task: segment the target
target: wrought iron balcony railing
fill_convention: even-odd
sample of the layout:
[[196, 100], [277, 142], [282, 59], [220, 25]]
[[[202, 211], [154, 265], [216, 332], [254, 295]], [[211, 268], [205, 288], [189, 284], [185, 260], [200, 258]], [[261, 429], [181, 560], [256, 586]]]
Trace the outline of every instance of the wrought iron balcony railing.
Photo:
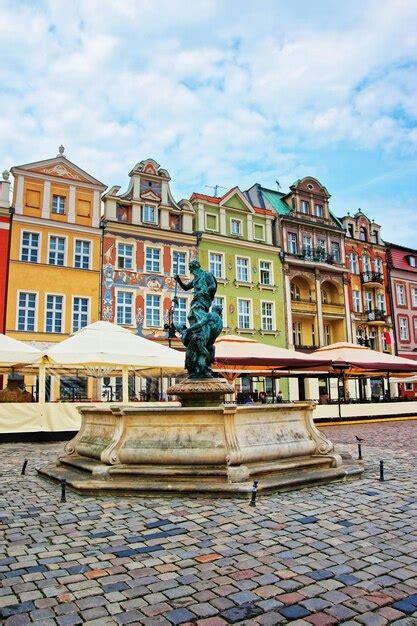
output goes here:
[[372, 322], [380, 321], [385, 322], [387, 317], [385, 310], [377, 309], [366, 311], [367, 321]]
[[375, 283], [382, 284], [383, 282], [383, 276], [381, 272], [376, 272], [368, 271], [366, 272], [362, 272], [361, 276], [363, 285], [364, 284], [371, 283]]

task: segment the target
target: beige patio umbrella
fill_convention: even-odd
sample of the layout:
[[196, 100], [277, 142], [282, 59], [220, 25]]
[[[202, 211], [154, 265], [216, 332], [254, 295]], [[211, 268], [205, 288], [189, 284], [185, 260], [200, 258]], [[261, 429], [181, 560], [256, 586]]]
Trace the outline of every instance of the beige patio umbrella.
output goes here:
[[4, 334], [0, 334], [0, 368], [3, 369], [34, 364], [41, 361], [42, 355], [43, 353], [29, 344], [15, 339]]
[[330, 362], [333, 370], [343, 370], [345, 375], [349, 376], [367, 373], [372, 373], [379, 372], [383, 374], [395, 372], [410, 373], [417, 372], [417, 361], [381, 352], [376, 351], [361, 345], [344, 342], [338, 342], [318, 349], [311, 355], [315, 357], [322, 357]]
[[46, 353], [46, 358], [51, 368], [60, 369], [79, 369], [84, 368], [88, 375], [97, 377], [108, 376], [115, 372], [122, 372], [123, 378], [123, 402], [128, 402], [128, 371], [145, 372], [147, 376], [153, 375], [158, 376], [176, 374], [184, 371], [184, 353], [172, 349], [155, 342], [133, 334], [128, 330], [118, 325], [103, 321], [98, 321], [85, 327], [67, 339], [49, 349]]

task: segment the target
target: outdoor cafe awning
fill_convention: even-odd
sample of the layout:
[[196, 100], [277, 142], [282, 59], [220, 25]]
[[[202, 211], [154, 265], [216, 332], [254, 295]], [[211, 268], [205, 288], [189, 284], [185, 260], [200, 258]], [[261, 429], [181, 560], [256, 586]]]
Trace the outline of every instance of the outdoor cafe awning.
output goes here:
[[328, 360], [331, 364], [331, 369], [337, 373], [342, 372], [348, 376], [356, 375], [374, 372], [379, 372], [382, 374], [406, 372], [412, 373], [417, 371], [417, 362], [412, 360], [373, 350], [364, 346], [359, 345], [346, 342], [338, 342], [318, 349], [311, 355], [315, 357], [320, 356]]

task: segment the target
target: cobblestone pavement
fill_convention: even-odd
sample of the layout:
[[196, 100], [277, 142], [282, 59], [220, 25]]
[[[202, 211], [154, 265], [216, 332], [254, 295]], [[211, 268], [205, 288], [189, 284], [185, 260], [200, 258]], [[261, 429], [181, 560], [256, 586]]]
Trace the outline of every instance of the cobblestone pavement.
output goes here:
[[[380, 626], [389, 623], [407, 626], [417, 625], [416, 439], [417, 421], [325, 428], [340, 450], [356, 454], [355, 433], [365, 439], [363, 447], [366, 466], [364, 479], [259, 497], [256, 509], [249, 507], [247, 500], [208, 498], [81, 497], [69, 491], [66, 503], [60, 504], [60, 487], [38, 477], [35, 468], [56, 457], [63, 444], [5, 444], [1, 445], [0, 544], [0, 622], [9, 626], [29, 624], [72, 626], [79, 624], [94, 626], [118, 624], [219, 626], [223, 624], [283, 624], [327, 626], [335, 624]], [[378, 463], [381, 458], [386, 462], [386, 482], [378, 482]], [[19, 475], [23, 459], [30, 459], [26, 476]]]

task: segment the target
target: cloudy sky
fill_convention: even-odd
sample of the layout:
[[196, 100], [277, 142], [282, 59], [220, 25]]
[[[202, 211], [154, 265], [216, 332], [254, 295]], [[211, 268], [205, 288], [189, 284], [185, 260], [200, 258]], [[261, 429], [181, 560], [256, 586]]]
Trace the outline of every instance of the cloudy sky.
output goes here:
[[194, 192], [212, 193], [206, 185], [249, 187], [255, 181], [274, 188], [277, 178], [284, 190], [297, 178], [310, 174], [320, 179], [332, 194], [331, 206], [338, 215], [360, 208], [382, 225], [385, 239], [417, 247], [417, 9], [416, 0], [304, 0], [81, 0], [0, 0], [1, 18], [0, 54], [2, 61], [0, 88], [0, 168], [56, 156], [58, 144], [63, 143], [68, 157], [108, 185], [127, 185], [127, 173], [136, 162], [151, 156], [172, 174], [172, 189], [177, 200]]

